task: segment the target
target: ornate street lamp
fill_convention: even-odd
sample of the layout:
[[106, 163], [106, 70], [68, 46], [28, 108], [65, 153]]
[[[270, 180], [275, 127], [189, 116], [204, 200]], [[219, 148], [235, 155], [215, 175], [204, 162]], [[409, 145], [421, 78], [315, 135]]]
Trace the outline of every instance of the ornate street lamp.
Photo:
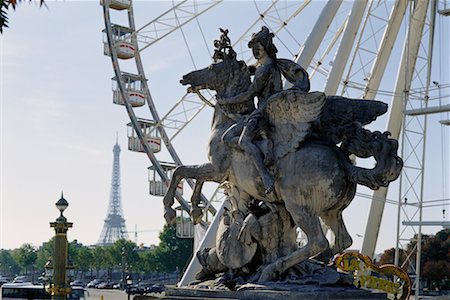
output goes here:
[[132, 279], [131, 274], [128, 274], [126, 277], [126, 282], [127, 290], [128, 300], [130, 300], [130, 296], [132, 283]]
[[60, 211], [60, 215], [55, 222], [50, 222], [50, 227], [55, 229], [55, 245], [52, 263], [53, 275], [53, 283], [49, 289], [53, 299], [67, 299], [67, 295], [71, 294], [71, 288], [67, 281], [67, 271], [68, 265], [67, 261], [68, 253], [67, 233], [68, 229], [72, 227], [73, 223], [67, 221], [67, 219], [63, 216], [63, 212], [68, 206], [68, 202], [64, 198], [62, 193], [60, 199], [56, 203], [56, 208]]

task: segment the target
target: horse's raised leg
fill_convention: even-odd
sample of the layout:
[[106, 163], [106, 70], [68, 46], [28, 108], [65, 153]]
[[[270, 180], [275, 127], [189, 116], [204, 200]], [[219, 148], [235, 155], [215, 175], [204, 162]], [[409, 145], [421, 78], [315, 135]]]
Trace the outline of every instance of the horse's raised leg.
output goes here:
[[177, 167], [173, 174], [169, 187], [163, 199], [164, 209], [164, 217], [167, 223], [171, 223], [175, 219], [176, 213], [172, 206], [174, 204], [174, 200], [176, 189], [180, 181], [184, 178], [192, 178], [199, 181], [200, 184], [195, 187], [193, 195], [191, 199], [193, 203], [200, 203], [201, 189], [204, 181], [211, 181], [220, 182], [224, 177], [224, 172], [221, 171], [212, 164], [207, 162], [206, 164], [193, 166], [181, 166]]
[[191, 201], [192, 205], [190, 214], [192, 218], [193, 222], [194, 225], [198, 224], [200, 221], [203, 215], [201, 208], [199, 207], [201, 196], [201, 192], [204, 182], [205, 181], [201, 180], [197, 179], [196, 182], [191, 199]]
[[258, 282], [266, 282], [278, 277], [281, 274], [293, 266], [327, 249], [329, 246], [328, 242], [322, 230], [320, 220], [317, 214], [311, 211], [309, 207], [295, 203], [289, 202], [291, 203], [286, 203], [286, 207], [297, 225], [304, 231], [307, 236], [308, 242], [305, 246], [284, 257], [279, 258], [273, 263], [264, 268]]
[[326, 225], [329, 226], [335, 237], [334, 244], [331, 249], [330, 257], [333, 257], [335, 254], [340, 253], [352, 245], [352, 239], [345, 226], [342, 216], [342, 209], [337, 209], [328, 211], [321, 214], [321, 218]]

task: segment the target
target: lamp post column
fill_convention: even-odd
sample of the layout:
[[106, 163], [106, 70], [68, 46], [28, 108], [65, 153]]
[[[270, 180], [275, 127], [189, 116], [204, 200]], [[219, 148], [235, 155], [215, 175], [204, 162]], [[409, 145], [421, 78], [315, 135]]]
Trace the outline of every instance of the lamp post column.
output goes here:
[[51, 289], [52, 299], [67, 299], [67, 295], [71, 294], [71, 288], [67, 281], [67, 262], [68, 252], [67, 233], [68, 229], [72, 227], [73, 223], [67, 222], [67, 219], [63, 215], [63, 211], [68, 207], [68, 203], [61, 194], [61, 197], [56, 204], [57, 207], [60, 211], [60, 215], [55, 222], [50, 222], [50, 227], [55, 228], [55, 245], [53, 259], [53, 285]]

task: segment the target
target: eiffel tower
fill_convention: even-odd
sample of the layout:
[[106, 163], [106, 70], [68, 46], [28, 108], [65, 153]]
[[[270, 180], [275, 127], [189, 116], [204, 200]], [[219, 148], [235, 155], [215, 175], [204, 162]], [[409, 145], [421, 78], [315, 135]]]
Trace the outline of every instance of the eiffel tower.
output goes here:
[[109, 206], [107, 214], [101, 234], [97, 244], [103, 246], [112, 244], [116, 241], [120, 239], [128, 239], [128, 236], [121, 206], [120, 172], [120, 147], [116, 137], [116, 143], [113, 148], [114, 157], [113, 164], [113, 169], [111, 186]]

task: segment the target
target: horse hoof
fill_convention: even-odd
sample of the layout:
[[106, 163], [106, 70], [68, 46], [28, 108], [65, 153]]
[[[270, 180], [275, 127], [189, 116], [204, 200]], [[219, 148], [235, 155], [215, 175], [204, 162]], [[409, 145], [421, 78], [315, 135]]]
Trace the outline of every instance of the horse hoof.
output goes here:
[[276, 263], [273, 263], [264, 268], [258, 280], [259, 283], [267, 282], [271, 281], [277, 277], [279, 273]]
[[170, 208], [165, 210], [164, 217], [166, 221], [166, 223], [170, 225], [171, 224], [174, 222], [176, 215], [176, 213], [174, 209]]
[[265, 271], [263, 271], [259, 279], [258, 280], [259, 283], [263, 283], [271, 281], [274, 277], [273, 274], [270, 274]]
[[270, 174], [264, 177], [263, 176], [263, 181], [265, 188], [265, 194], [267, 195], [273, 192], [274, 191], [275, 179], [272, 175], [271, 176]]

